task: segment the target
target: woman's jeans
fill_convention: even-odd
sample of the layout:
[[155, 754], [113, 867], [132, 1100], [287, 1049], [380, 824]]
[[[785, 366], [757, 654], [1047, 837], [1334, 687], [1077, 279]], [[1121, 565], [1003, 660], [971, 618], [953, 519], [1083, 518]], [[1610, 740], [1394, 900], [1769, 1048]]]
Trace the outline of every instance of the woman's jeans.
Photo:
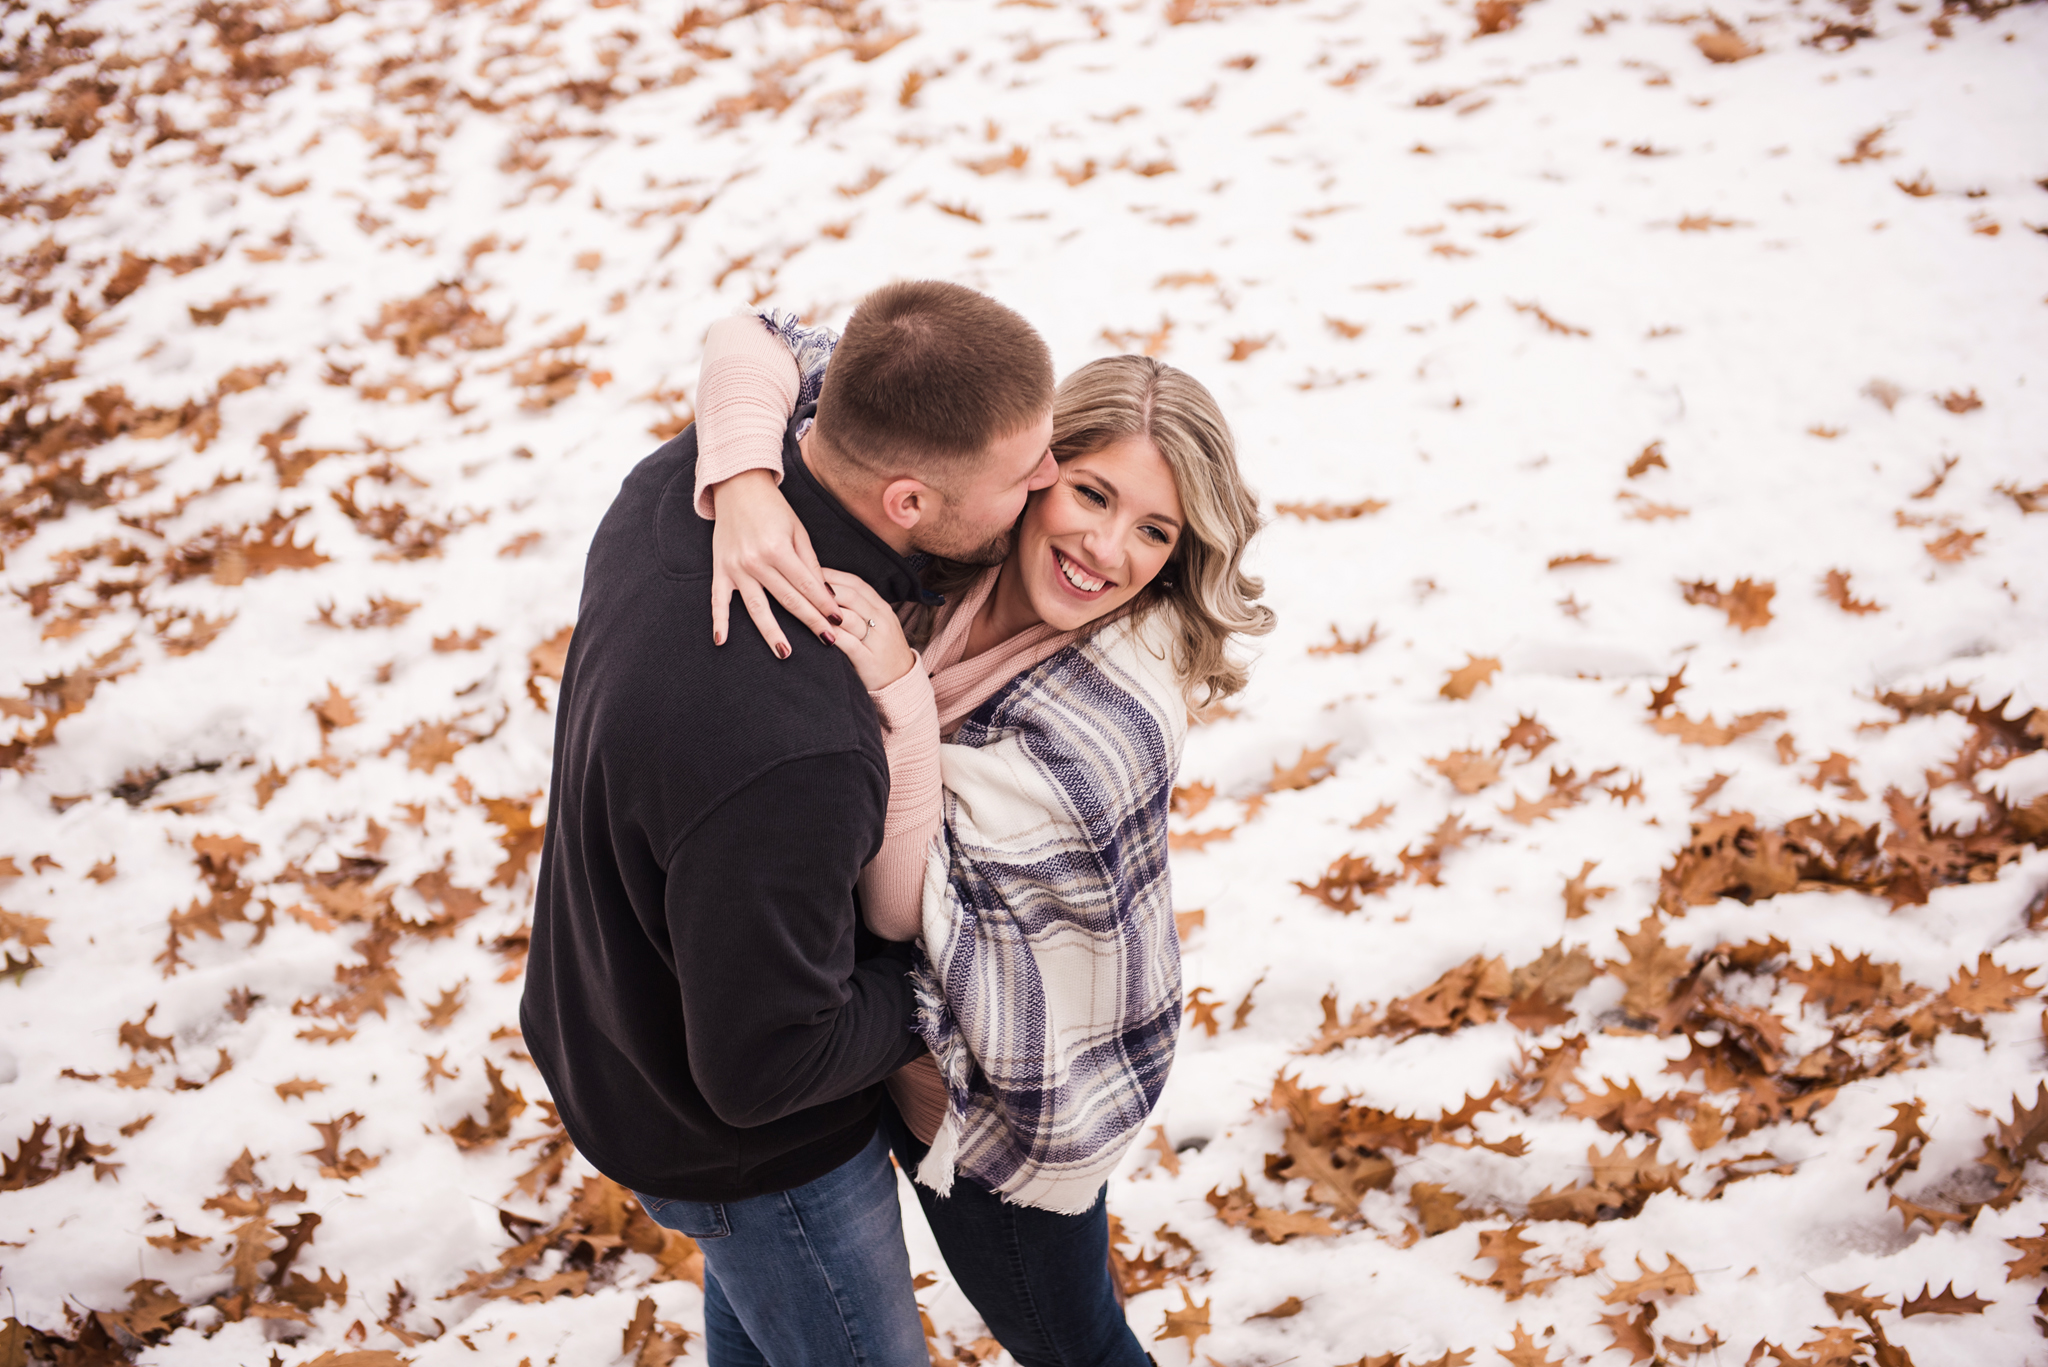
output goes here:
[[722, 1204], [675, 1200], [635, 1193], [651, 1219], [697, 1240], [704, 1255], [705, 1320], [709, 1367], [929, 1367], [903, 1236], [898, 1191], [885, 1137], [880, 1131], [861, 1153], [830, 1173], [792, 1190]]
[[[1070, 1215], [1009, 1203], [963, 1174], [956, 1174], [950, 1195], [941, 1198], [914, 1180], [912, 1185], [952, 1275], [1005, 1349], [1024, 1367], [1148, 1367], [1150, 1360], [1127, 1325], [1109, 1277], [1106, 1187], [1086, 1214]], [[884, 1101], [883, 1126], [903, 1170], [913, 1174], [926, 1152], [890, 1102]]]

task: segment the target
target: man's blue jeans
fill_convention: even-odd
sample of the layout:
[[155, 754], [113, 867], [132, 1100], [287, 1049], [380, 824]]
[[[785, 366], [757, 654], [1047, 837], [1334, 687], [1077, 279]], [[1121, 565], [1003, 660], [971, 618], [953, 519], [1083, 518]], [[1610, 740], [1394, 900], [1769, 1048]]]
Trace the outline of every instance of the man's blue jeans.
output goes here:
[[830, 1173], [792, 1190], [726, 1203], [683, 1201], [635, 1193], [651, 1219], [697, 1240], [704, 1254], [706, 1339], [710, 1367], [926, 1367], [928, 1362], [902, 1229], [896, 1178], [885, 1137], [879, 1132], [860, 1154]]

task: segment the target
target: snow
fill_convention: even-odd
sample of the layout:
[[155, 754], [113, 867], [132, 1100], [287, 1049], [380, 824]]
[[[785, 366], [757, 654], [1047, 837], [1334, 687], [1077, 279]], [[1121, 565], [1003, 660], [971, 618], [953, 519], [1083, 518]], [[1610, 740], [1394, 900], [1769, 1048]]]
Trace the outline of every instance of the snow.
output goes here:
[[[49, 921], [33, 967], [0, 986], [0, 1156], [47, 1116], [112, 1152], [0, 1198], [0, 1283], [21, 1323], [70, 1337], [66, 1310], [119, 1310], [147, 1277], [196, 1307], [230, 1287], [234, 1217], [205, 1205], [245, 1147], [267, 1187], [305, 1189], [272, 1218], [323, 1217], [295, 1269], [349, 1276], [347, 1297], [296, 1322], [195, 1310], [133, 1351], [143, 1363], [306, 1362], [327, 1351], [392, 1350], [417, 1363], [611, 1361], [640, 1297], [694, 1332], [700, 1293], [629, 1252], [579, 1294], [531, 1304], [439, 1295], [512, 1244], [499, 1210], [554, 1223], [587, 1165], [538, 1200], [514, 1188], [545, 1122], [530, 1104], [503, 1141], [460, 1150], [445, 1130], [485, 1111], [487, 1059], [532, 1103], [545, 1094], [513, 1031], [530, 882], [482, 799], [541, 800], [553, 725], [544, 645], [574, 621], [582, 550], [624, 472], [688, 415], [700, 336], [713, 319], [758, 302], [839, 324], [865, 289], [904, 274], [984, 288], [1041, 326], [1061, 367], [1148, 343], [1217, 392], [1265, 505], [1384, 500], [1384, 510], [1326, 523], [1276, 514], [1253, 557], [1281, 619], [1233, 716], [1194, 730], [1181, 776], [1220, 795], [1176, 830], [1238, 829], [1174, 857], [1188, 982], [1222, 1003], [1219, 1033], [1190, 1029], [1158, 1116], [1180, 1169], [1141, 1149], [1111, 1185], [1110, 1207], [1137, 1244], [1165, 1225], [1197, 1250], [1191, 1273], [1131, 1299], [1130, 1322], [1163, 1364], [1495, 1360], [1521, 1325], [1564, 1360], [1619, 1367], [1605, 1294], [1637, 1266], [1681, 1258], [1698, 1290], [1661, 1300], [1653, 1333], [1733, 1363], [1763, 1340], [1815, 1361], [1832, 1291], [1906, 1298], [1937, 1282], [1992, 1301], [1981, 1315], [1878, 1316], [1919, 1363], [2040, 1361], [2039, 1278], [2006, 1280], [2015, 1246], [2048, 1222], [2039, 1166], [2013, 1201], [1934, 1231], [1888, 1208], [1882, 1170], [1895, 1104], [1924, 1101], [1928, 1146], [1896, 1193], [1948, 1212], [1985, 1199], [1984, 1144], [2044, 1073], [2038, 999], [1935, 1036], [1904, 1068], [1852, 1081], [1813, 1113], [1696, 1151], [1681, 1120], [1654, 1136], [1686, 1175], [1625, 1220], [1523, 1222], [1529, 1199], [1587, 1176], [1587, 1147], [1651, 1147], [1543, 1103], [1482, 1113], [1472, 1134], [1527, 1156], [1428, 1141], [1335, 1237], [1259, 1243], [1204, 1199], [1244, 1182], [1261, 1207], [1335, 1213], [1265, 1167], [1283, 1143], [1276, 1074], [1398, 1114], [1434, 1116], [1508, 1078], [1521, 1052], [1585, 1033], [1578, 1079], [1675, 1095], [1687, 1040], [1629, 1024], [1615, 976], [1594, 977], [1562, 1027], [1369, 1036], [1311, 1056], [1327, 991], [1344, 1012], [1416, 993], [1474, 954], [1520, 966], [1558, 942], [1604, 964], [1657, 907], [1660, 874], [1709, 811], [1884, 820], [1887, 788], [1920, 794], [1972, 731], [1955, 712], [1904, 721], [1876, 695], [1956, 684], [2011, 717], [2048, 706], [2047, 536], [2016, 493], [2048, 482], [2048, 32], [2041, 9], [1767, 3], [1724, 15], [1762, 54], [1716, 65], [1694, 44], [1717, 20], [1625, 0], [1599, 12], [1534, 2], [1509, 30], [1475, 38], [1471, 7], [1417, 0], [958, 5], [892, 0], [878, 13], [785, 6], [691, 27], [681, 3], [508, 0], [289, 11], [91, 1], [64, 20], [123, 93], [74, 147], [44, 113], [86, 66], [45, 72], [0, 96], [10, 270], [0, 374], [74, 357], [10, 429], [0, 507], [29, 487], [29, 425], [118, 383], [138, 409], [205, 401], [236, 366], [284, 369], [218, 399], [219, 432], [126, 433], [90, 449], [84, 477], [147, 467], [156, 482], [8, 535], [0, 581], [0, 746], [42, 729], [55, 685], [128, 643], [90, 698], [0, 779], [1, 909]], [[2026, 913], [2048, 881], [2037, 850], [1899, 910], [1869, 893], [1800, 891], [1665, 918], [1665, 941], [1695, 951], [1780, 937], [1794, 962], [1863, 952], [1934, 993], [1986, 954], [2012, 973], [2048, 967]], [[391, 953], [401, 989], [336, 1045], [305, 1038], [364, 931], [318, 901], [367, 890], [416, 925], [437, 911], [413, 885], [437, 869], [483, 904], [444, 935], [402, 934]], [[1296, 890], [1348, 853], [1392, 869], [1450, 814], [1490, 833], [1345, 916]], [[290, 533], [326, 562], [263, 574], [169, 574], [175, 548], [303, 508]], [[401, 354], [380, 310], [458, 281], [502, 343]], [[189, 931], [165, 974], [166, 920], [211, 898], [193, 840], [240, 835], [251, 920]], [[1558, 740], [1462, 797], [1426, 761], [1499, 740], [1532, 713]], [[906, 1193], [906, 1223], [942, 1354], [987, 1354]], [[1722, 749], [1651, 729], [1649, 694], [1684, 665], [1686, 717], [1785, 714]], [[1790, 1058], [1827, 1045], [1829, 1022], [1787, 982], [1729, 975], [1725, 998], [1781, 1017]], [[1553, 768], [1642, 786], [1518, 825], [1502, 809], [1543, 795]], [[434, 552], [404, 559], [330, 494], [448, 525]], [[1551, 1286], [1508, 1301], [1478, 1240], [1514, 1223]], [[234, 85], [235, 15], [278, 31], [248, 51], [325, 55], [272, 81]], [[1770, 622], [1744, 632], [1681, 586], [1771, 582]], [[1413, 1226], [1413, 1183], [1445, 1183], [1489, 1215], [1429, 1237]], [[99, 305], [124, 251], [163, 260], [210, 247], [219, 257]], [[360, 1176], [322, 1177], [311, 1125], [354, 1113]], [[1976, 779], [2017, 807], [2048, 791], [2039, 749]], [[144, 552], [137, 569], [100, 557], [35, 601], [73, 554], [111, 538]], [[1275, 769], [1327, 745], [1331, 778], [1263, 795]], [[1154, 1341], [1184, 1290], [1210, 1309], [1206, 1336]], [[1569, 921], [1559, 889], [1589, 859], [1606, 894]], [[1790, 1170], [1713, 1189], [1720, 1163], [1761, 1152]], [[1935, 826], [1984, 816], [1970, 787], [1932, 792]], [[1439, 689], [1473, 655], [1502, 668], [1462, 702]], [[1851, 615], [1819, 592], [1830, 569], [1882, 611]], [[379, 595], [418, 606], [393, 626], [348, 627]], [[232, 621], [203, 649], [172, 653], [193, 615]], [[418, 1298], [403, 1320], [416, 1345], [380, 1326], [394, 1282]], [[437, 721], [465, 733], [448, 758], [408, 749]], [[1808, 781], [1839, 751], [1864, 797]], [[175, 1055], [121, 1041], [148, 1008]], [[358, 718], [325, 730], [312, 710], [333, 686]], [[329, 451], [286, 488], [274, 452]], [[27, 11], [0, 20], [8, 44], [43, 44]], [[209, 1242], [195, 1253], [150, 1246], [174, 1225]], [[1959, 560], [1926, 549], [1955, 531], [1983, 534]], [[464, 1005], [437, 1030], [426, 1008], [459, 985]], [[267, 302], [199, 323], [235, 291]], [[1807, 42], [1832, 20], [1876, 35]], [[429, 1055], [459, 1075], [425, 1088]]]

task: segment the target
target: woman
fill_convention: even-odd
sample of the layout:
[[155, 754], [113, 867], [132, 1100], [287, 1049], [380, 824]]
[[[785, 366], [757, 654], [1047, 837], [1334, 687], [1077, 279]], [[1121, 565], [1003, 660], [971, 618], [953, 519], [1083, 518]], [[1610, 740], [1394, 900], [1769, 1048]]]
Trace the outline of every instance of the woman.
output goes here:
[[[1059, 386], [1052, 439], [1059, 481], [1032, 494], [1003, 563], [989, 569], [934, 563], [926, 586], [949, 596], [946, 608], [903, 613], [925, 648], [920, 658], [895, 613], [860, 579], [823, 570], [838, 626], [815, 625], [854, 664], [887, 726], [892, 793], [883, 849], [861, 877], [863, 916], [878, 935], [923, 941], [918, 1029], [933, 1053], [890, 1079], [892, 1140], [953, 1273], [1001, 1343], [1025, 1366], [1147, 1362], [1121, 1314], [1107, 1264], [1106, 1179], [1135, 1138], [1162, 1090], [1178, 1031], [1181, 989], [1166, 856], [1167, 807], [1188, 719], [1242, 688], [1246, 670], [1228, 651], [1232, 636], [1265, 633], [1273, 620], [1240, 562], [1258, 522], [1255, 500], [1239, 478], [1228, 428], [1207, 391], [1180, 370], [1128, 355], [1089, 363]], [[782, 429], [771, 420], [723, 422], [749, 405], [707, 401], [758, 375], [754, 392], [786, 417], [820, 389], [835, 335], [773, 313], [714, 327], [700, 385], [700, 485], [743, 468], [779, 470]], [[759, 564], [735, 548], [790, 542], [795, 519], [767, 480], [719, 485], [714, 615], [722, 638], [726, 595], [739, 583], [760, 621]], [[800, 572], [771, 583], [793, 612], [816, 621], [791, 582]]]

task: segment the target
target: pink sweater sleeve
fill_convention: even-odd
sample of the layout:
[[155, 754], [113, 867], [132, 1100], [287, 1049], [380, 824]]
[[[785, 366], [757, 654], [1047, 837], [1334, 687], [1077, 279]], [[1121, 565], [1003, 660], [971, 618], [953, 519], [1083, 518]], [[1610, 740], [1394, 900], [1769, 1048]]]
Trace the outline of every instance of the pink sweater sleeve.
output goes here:
[[886, 726], [884, 741], [891, 783], [882, 848], [859, 876], [859, 889], [868, 928], [885, 939], [904, 941], [916, 938], [922, 927], [922, 898], [927, 852], [941, 821], [940, 739], [933, 687], [920, 659], [902, 679], [871, 695]]
[[800, 373], [790, 350], [752, 314], [719, 320], [707, 333], [700, 370], [696, 417], [699, 451], [696, 473], [695, 508], [707, 521], [713, 517], [713, 501], [708, 487], [749, 469], [772, 469], [780, 482], [783, 437], [799, 395]]

